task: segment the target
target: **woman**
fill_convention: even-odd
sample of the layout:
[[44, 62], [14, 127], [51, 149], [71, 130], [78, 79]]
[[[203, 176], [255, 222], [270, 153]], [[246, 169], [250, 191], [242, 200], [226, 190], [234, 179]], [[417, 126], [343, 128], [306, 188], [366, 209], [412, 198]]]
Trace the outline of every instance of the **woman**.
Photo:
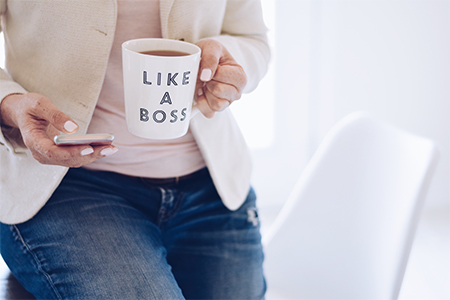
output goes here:
[[[262, 299], [265, 289], [262, 267], [263, 257], [253, 191], [250, 187], [250, 161], [246, 145], [227, 107], [243, 93], [253, 90], [266, 71], [269, 53], [259, 0], [251, 0], [148, 0], [30, 1], [0, 0], [0, 9], [6, 44], [6, 72], [0, 71], [0, 113], [2, 130], [0, 134], [0, 188], [1, 254], [13, 273], [26, 288], [38, 298], [123, 299]], [[124, 119], [120, 45], [123, 41], [143, 37], [159, 37], [195, 43], [203, 50], [197, 89], [197, 105], [203, 114], [192, 118], [188, 135], [170, 142], [140, 139], [127, 132]], [[115, 145], [56, 147], [51, 138], [57, 133], [113, 132], [116, 136]]]

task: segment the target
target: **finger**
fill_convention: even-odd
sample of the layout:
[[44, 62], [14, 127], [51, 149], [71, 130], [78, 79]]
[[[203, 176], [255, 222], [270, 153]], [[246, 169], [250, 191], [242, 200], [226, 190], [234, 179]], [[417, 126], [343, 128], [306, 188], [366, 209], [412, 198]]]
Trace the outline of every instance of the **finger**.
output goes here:
[[112, 145], [113, 146], [107, 147], [102, 147], [100, 151], [100, 154], [102, 157], [109, 156], [117, 152], [118, 151], [118, 147], [117, 149], [116, 147]]
[[[201, 100], [206, 100], [205, 103], [200, 103], [205, 106], [205, 111], [208, 112], [207, 109], [210, 111], [214, 112], [218, 112], [222, 111], [228, 107], [231, 103], [229, 100], [217, 97], [211, 93], [206, 89], [203, 89], [203, 95], [201, 96]], [[207, 104], [208, 107], [206, 109], [206, 104]], [[198, 104], [198, 99], [197, 102]]]
[[92, 145], [88, 146], [84, 149], [81, 151], [84, 152], [82, 155], [88, 155], [95, 159], [98, 159], [104, 157], [109, 156], [117, 152], [118, 152], [118, 148], [111, 144], [107, 146], [103, 145], [93, 146]]
[[118, 150], [115, 146], [111, 145], [106, 147], [104, 146], [79, 145], [75, 146], [61, 146], [51, 145], [46, 141], [42, 141], [32, 149], [33, 157], [42, 164], [60, 165], [67, 167], [80, 167], [90, 163], [100, 158], [111, 155], [117, 152]]
[[34, 117], [39, 119], [43, 119], [47, 121], [60, 131], [69, 134], [75, 133], [78, 129], [78, 125], [68, 116], [60, 110], [53, 104], [51, 100], [43, 96], [38, 94], [33, 94], [31, 93], [26, 95], [28, 97], [27, 101], [30, 106], [29, 113]]
[[208, 118], [212, 118], [214, 116], [215, 112], [215, 111], [211, 109], [206, 98], [202, 92], [197, 98], [197, 106], [200, 111], [204, 116]]
[[210, 92], [208, 91], [210, 90], [205, 89], [204, 91], [204, 95], [207, 100], [209, 106], [213, 111], [218, 112], [222, 111], [225, 109], [230, 105], [232, 101], [223, 98], [217, 97]]
[[204, 90], [206, 89], [210, 93], [216, 98], [220, 99], [224, 99], [229, 101], [231, 102], [240, 99], [242, 94], [241, 93], [234, 85], [232, 85], [212, 80], [206, 84]]
[[203, 90], [205, 87], [205, 83], [203, 82], [198, 78], [197, 79], [195, 90], [196, 91], [195, 94], [195, 99], [198, 100], [198, 97], [202, 95], [203, 94]]
[[47, 139], [45, 140], [41, 140], [35, 143], [33, 147], [29, 147], [30, 150], [33, 156], [38, 162], [42, 164], [57, 165], [68, 167], [79, 167], [94, 160], [88, 156], [92, 151], [91, 147], [87, 145], [71, 146], [57, 146], [49, 140]]
[[102, 145], [96, 146], [86, 145], [56, 146], [51, 138], [53, 136], [52, 132], [56, 130], [50, 125], [47, 131], [40, 129], [37, 127], [31, 130], [25, 131], [23, 135], [25, 144], [30, 150], [35, 159], [42, 164], [59, 165], [69, 167], [78, 167], [92, 162], [97, 159], [117, 152], [117, 148], [112, 145]]
[[66, 149], [75, 157], [81, 156], [84, 163], [88, 163], [94, 160], [108, 156], [112, 155], [118, 151], [118, 148], [111, 144], [107, 146], [103, 145], [93, 146], [95, 145], [90, 145], [68, 146], [56, 146], [59, 148]]
[[247, 83], [247, 77], [244, 70], [241, 66], [236, 64], [237, 65], [219, 65], [215, 73], [214, 77], [214, 81], [225, 83], [234, 86], [241, 94], [244, 89]]

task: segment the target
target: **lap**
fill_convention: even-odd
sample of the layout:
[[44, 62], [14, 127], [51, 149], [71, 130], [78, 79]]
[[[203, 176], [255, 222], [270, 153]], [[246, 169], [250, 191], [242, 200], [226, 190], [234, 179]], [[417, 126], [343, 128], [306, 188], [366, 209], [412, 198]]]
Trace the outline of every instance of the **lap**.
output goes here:
[[[114, 180], [101, 177], [85, 178], [86, 173], [72, 173], [63, 182], [46, 205], [35, 217], [26, 223], [10, 226], [2, 224], [2, 254], [14, 273], [25, 287], [42, 298], [163, 299], [183, 299], [183, 293], [186, 298], [207, 299], [261, 299], [265, 289], [262, 273], [262, 250], [257, 220], [254, 214], [255, 207], [254, 194], [250, 193], [246, 203], [237, 211], [231, 212], [223, 206], [210, 181], [209, 188], [203, 188], [200, 197], [197, 191], [204, 183], [191, 184], [188, 189], [175, 190], [156, 187], [150, 188], [135, 178], [110, 174]], [[167, 202], [168, 206], [161, 201], [161, 195], [174, 192], [175, 198]]]
[[178, 213], [178, 218], [174, 220], [164, 240], [168, 250], [168, 261], [172, 265], [174, 275], [186, 298], [193, 299], [262, 299], [265, 291], [265, 284], [262, 267], [263, 259], [263, 251], [261, 243], [260, 226], [255, 203], [256, 197], [253, 191], [251, 190], [245, 203], [236, 211], [230, 211], [223, 206], [221, 202], [213, 202], [204, 204], [194, 211], [189, 208], [196, 205], [187, 200]]
[[183, 299], [182, 295], [171, 272], [171, 267], [166, 261], [166, 251], [161, 241], [159, 228], [146, 216], [127, 202], [123, 197], [109, 193], [107, 189], [79, 188], [76, 178], [70, 178], [59, 187], [49, 201], [35, 217], [26, 223], [10, 226], [2, 224], [2, 254], [14, 274], [24, 286], [38, 298], [55, 299]]

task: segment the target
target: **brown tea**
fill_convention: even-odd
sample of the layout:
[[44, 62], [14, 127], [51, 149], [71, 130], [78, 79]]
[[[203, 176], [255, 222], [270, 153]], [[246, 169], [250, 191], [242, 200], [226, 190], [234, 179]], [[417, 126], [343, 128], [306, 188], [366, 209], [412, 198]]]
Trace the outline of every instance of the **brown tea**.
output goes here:
[[167, 50], [153, 50], [149, 51], [146, 51], [140, 52], [141, 54], [157, 56], [184, 56], [191, 55], [188, 53], [179, 51]]

